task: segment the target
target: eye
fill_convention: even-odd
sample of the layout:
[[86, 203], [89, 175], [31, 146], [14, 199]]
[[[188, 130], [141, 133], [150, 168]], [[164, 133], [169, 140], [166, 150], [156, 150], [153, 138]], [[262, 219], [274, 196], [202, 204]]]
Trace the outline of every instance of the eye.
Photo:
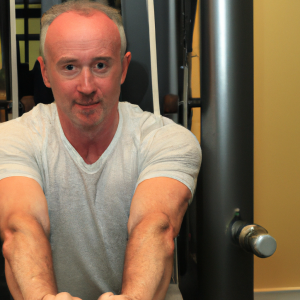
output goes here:
[[74, 70], [74, 66], [72, 65], [67, 65], [65, 68], [70, 71]]
[[103, 64], [105, 63], [99, 62], [101, 63], [97, 63], [97, 66], [96, 64], [97, 69], [103, 69], [105, 65]]

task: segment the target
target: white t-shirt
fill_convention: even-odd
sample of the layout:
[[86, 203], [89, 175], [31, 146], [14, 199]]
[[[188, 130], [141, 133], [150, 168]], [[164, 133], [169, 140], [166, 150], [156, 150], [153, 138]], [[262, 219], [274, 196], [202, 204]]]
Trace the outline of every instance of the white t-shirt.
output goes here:
[[193, 194], [200, 166], [201, 158], [199, 143], [190, 131], [166, 118], [142, 111], [139, 107], [122, 101], [119, 105], [119, 124], [114, 137], [109, 146], [97, 161], [90, 165], [85, 162], [65, 137], [59, 119], [55, 103], [48, 105], [40, 104], [30, 112], [17, 119], [0, 124], [0, 179], [12, 176], [24, 176], [32, 178], [40, 184], [47, 199], [51, 228], [50, 239], [52, 250], [54, 269], [59, 291], [66, 291], [85, 300], [97, 299], [103, 292], [111, 291], [115, 293], [120, 293], [121, 288], [124, 257], [127, 240], [127, 225], [131, 201], [137, 185], [144, 180], [155, 177], [169, 177], [178, 180], [186, 185]]

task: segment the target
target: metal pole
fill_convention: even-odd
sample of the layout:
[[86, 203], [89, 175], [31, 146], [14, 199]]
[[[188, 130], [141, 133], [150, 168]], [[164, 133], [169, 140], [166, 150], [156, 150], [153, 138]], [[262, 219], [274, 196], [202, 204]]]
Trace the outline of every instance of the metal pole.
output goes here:
[[202, 102], [201, 117], [202, 126], [201, 143], [203, 154], [203, 161], [199, 180], [200, 192], [198, 215], [200, 233], [198, 246], [199, 282], [201, 286], [202, 296], [204, 300], [253, 300], [253, 255], [245, 252], [233, 244], [227, 231], [228, 226], [234, 214], [234, 209], [239, 208], [243, 219], [252, 222], [253, 218], [253, 0], [201, 0], [201, 98]]
[[150, 54], [151, 72], [152, 88], [153, 106], [154, 114], [158, 116], [160, 115], [159, 91], [158, 82], [157, 60], [156, 40], [155, 25], [154, 3], [154, 0], [147, 0], [148, 21], [149, 33]]
[[176, 95], [178, 95], [178, 65], [173, 62], [177, 62], [177, 55], [178, 57], [177, 48], [177, 32], [176, 5], [176, 1], [172, 0], [168, 0], [169, 24], [169, 34], [168, 39], [169, 47], [169, 75], [168, 73], [169, 79], [169, 85], [170, 93]]
[[13, 119], [18, 117], [19, 115], [19, 110], [18, 89], [18, 83], [17, 62], [16, 41], [16, 28], [15, 7], [15, 0], [10, 0], [10, 52], [11, 73], [12, 79], [11, 77], [12, 103], [13, 101], [12, 108], [12, 117]]

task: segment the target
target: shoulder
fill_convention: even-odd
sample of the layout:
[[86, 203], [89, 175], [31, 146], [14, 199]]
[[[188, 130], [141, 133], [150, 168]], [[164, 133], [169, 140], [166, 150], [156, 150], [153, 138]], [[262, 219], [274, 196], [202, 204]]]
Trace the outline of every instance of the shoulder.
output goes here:
[[150, 136], [157, 134], [164, 131], [175, 131], [173, 130], [185, 131], [186, 129], [167, 118], [161, 116], [157, 116], [152, 113], [143, 110], [137, 105], [131, 104], [127, 102], [119, 102], [119, 109], [121, 112], [125, 126], [126, 126], [126, 130], [130, 130], [131, 127], [134, 131], [138, 131], [142, 142], [146, 138], [150, 138]]
[[51, 127], [55, 124], [56, 108], [55, 104], [47, 105], [40, 104], [35, 107], [29, 112], [24, 114], [20, 117], [10, 121], [0, 124], [0, 140], [3, 145], [28, 145], [28, 147], [32, 147], [33, 143], [36, 146], [44, 141], [48, 134], [51, 130]]
[[44, 104], [39, 104], [33, 108], [30, 112], [26, 113], [21, 117], [17, 119], [20, 123], [31, 127], [40, 128], [44, 127], [51, 126], [54, 124], [55, 119], [57, 115], [56, 105], [57, 104], [54, 103], [46, 105]]
[[25, 135], [33, 133], [34, 134], [43, 134], [47, 128], [51, 127], [54, 123], [55, 118], [57, 114], [56, 109], [56, 105], [53, 103], [49, 105], [39, 104], [33, 108], [30, 112], [24, 114], [20, 117], [1, 124], [0, 128], [1, 134]]
[[140, 144], [140, 151], [147, 152], [151, 149], [155, 152], [164, 150], [168, 151], [181, 149], [186, 151], [196, 153], [201, 157], [201, 152], [199, 143], [195, 136], [189, 130], [167, 118], [161, 116], [157, 116], [152, 113], [144, 111], [138, 106], [125, 102], [121, 102], [119, 108], [121, 110], [126, 130], [133, 132], [138, 136]]

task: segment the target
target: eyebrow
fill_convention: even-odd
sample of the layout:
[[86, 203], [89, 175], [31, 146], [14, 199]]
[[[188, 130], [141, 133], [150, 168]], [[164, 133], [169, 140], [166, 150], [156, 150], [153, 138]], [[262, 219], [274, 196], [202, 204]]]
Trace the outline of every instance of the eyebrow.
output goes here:
[[[59, 65], [64, 64], [68, 64], [73, 63], [78, 61], [78, 59], [70, 57], [62, 57], [58, 60], [57, 64]], [[101, 56], [97, 57], [96, 57], [92, 59], [93, 62], [96, 61], [102, 60], [108, 62], [109, 62], [113, 59], [111, 57]]]
[[72, 63], [73, 63], [79, 60], [77, 60], [77, 59], [69, 57], [63, 57], [59, 59], [57, 63], [57, 64], [61, 65], [59, 64]]
[[96, 61], [103, 60], [107, 62], [111, 61], [112, 59], [113, 58], [109, 57], [100, 56], [98, 57], [93, 58], [93, 61]]

